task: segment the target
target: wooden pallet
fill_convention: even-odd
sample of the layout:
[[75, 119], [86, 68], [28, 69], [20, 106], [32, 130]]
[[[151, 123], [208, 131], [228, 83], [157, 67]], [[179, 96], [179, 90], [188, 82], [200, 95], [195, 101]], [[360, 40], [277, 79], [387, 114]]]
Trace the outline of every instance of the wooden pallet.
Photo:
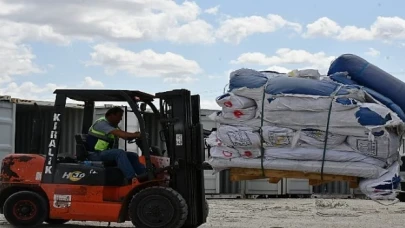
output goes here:
[[309, 173], [298, 171], [273, 170], [267, 169], [264, 170], [264, 177], [261, 169], [243, 168], [230, 168], [230, 180], [233, 181], [251, 180], [256, 179], [269, 179], [269, 183], [277, 183], [283, 178], [309, 179], [309, 184], [314, 186], [319, 185], [330, 182], [337, 181], [347, 181], [352, 189], [358, 187], [358, 177], [338, 175], [324, 174], [322, 179], [320, 173]]

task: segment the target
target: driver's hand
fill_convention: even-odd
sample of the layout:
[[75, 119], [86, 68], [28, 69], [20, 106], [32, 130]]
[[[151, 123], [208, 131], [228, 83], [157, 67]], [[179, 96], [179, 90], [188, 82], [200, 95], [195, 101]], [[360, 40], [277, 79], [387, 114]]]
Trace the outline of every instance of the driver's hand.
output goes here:
[[141, 133], [139, 132], [134, 132], [134, 138], [140, 138], [141, 137]]
[[[148, 139], [149, 138], [149, 134], [147, 133], [145, 133], [145, 138]], [[136, 138], [141, 139], [141, 133], [140, 132], [136, 132], [139, 133], [139, 136]]]

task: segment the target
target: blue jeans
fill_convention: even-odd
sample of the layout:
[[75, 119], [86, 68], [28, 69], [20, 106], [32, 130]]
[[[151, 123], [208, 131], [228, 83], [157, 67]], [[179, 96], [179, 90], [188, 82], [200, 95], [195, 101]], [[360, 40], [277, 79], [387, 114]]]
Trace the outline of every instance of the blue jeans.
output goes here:
[[139, 157], [137, 153], [127, 152], [121, 149], [112, 149], [99, 152], [89, 152], [89, 159], [93, 161], [115, 161], [123, 173], [126, 178], [131, 179], [145, 172], [146, 170], [143, 164], [139, 162]]

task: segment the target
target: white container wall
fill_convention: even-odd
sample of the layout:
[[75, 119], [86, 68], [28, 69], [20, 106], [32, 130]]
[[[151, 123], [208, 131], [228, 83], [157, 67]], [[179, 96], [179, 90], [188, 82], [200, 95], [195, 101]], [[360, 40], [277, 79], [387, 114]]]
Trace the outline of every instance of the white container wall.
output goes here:
[[281, 195], [282, 193], [282, 188], [283, 180], [281, 179], [277, 184], [269, 183], [268, 179], [260, 179], [256, 180], [251, 180], [245, 181], [245, 192], [243, 192], [247, 195]]
[[[132, 112], [127, 112], [127, 131], [131, 132], [135, 132], [140, 131], [139, 123], [137, 118], [135, 114]], [[128, 151], [135, 152], [141, 155], [142, 153], [141, 151], [136, 144], [137, 143], [128, 144], [127, 142], [126, 149]], [[120, 147], [124, 145], [125, 145], [125, 141], [121, 139], [120, 143]]]
[[285, 178], [283, 180], [283, 194], [290, 195], [309, 195], [313, 193], [312, 188], [313, 187], [309, 185], [309, 180], [305, 179]]
[[[16, 108], [15, 104], [7, 102], [0, 102], [0, 160], [4, 158], [7, 154], [13, 153], [15, 146], [14, 148], [15, 138], [15, 114]], [[1, 162], [0, 164], [0, 169], [1, 167]]]
[[333, 181], [335, 182], [331, 182], [323, 184], [317, 186], [313, 186], [313, 193], [316, 194], [336, 195], [352, 195], [353, 191], [354, 190], [349, 187], [349, 183], [345, 181]]
[[[219, 173], [213, 174], [213, 170], [205, 170], [204, 172], [205, 186], [205, 190], [206, 194], [219, 194], [220, 192], [220, 177]], [[200, 116], [200, 120], [202, 125], [205, 130], [210, 130], [219, 127], [217, 126], [219, 125], [207, 117], [215, 111], [216, 110], [201, 110]], [[205, 154], [205, 160], [208, 160], [208, 150], [206, 147]]]
[[205, 193], [208, 194], [219, 194], [220, 192], [220, 180], [219, 175], [218, 173], [214, 174], [211, 174], [214, 172], [211, 170], [205, 170], [204, 173], [204, 177]]

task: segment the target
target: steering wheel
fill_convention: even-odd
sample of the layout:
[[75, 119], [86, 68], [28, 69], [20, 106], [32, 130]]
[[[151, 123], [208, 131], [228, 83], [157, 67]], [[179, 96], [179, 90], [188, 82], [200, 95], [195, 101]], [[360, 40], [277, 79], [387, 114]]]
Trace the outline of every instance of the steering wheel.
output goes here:
[[[139, 138], [134, 138], [127, 141], [128, 144], [138, 143], [136, 142], [143, 140]], [[146, 140], [149, 140], [149, 134], [148, 133], [144, 133], [146, 134]]]

